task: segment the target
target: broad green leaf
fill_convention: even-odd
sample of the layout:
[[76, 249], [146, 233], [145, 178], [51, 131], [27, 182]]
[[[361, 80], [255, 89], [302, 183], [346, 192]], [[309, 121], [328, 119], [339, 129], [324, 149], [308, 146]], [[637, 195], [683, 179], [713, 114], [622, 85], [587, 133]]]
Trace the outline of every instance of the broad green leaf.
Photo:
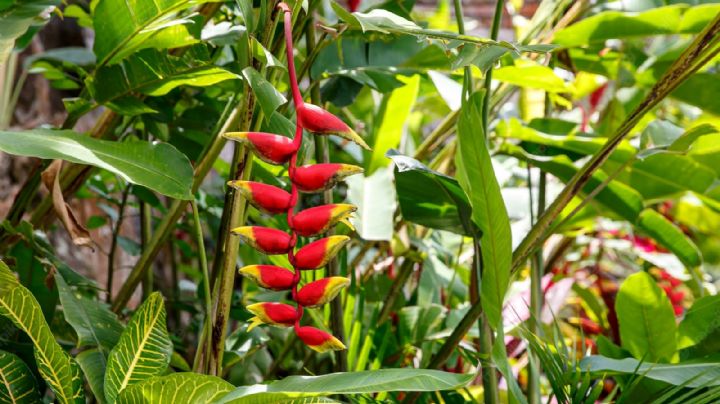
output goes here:
[[696, 300], [692, 306], [685, 315], [678, 328], [678, 349], [684, 349], [700, 343], [720, 327], [720, 295], [714, 295], [712, 296], [706, 296]]
[[54, 393], [58, 402], [65, 404], [74, 403], [78, 404], [85, 402], [79, 368], [69, 355], [61, 348], [44, 318], [38, 303], [29, 291], [20, 284], [4, 262], [0, 261], [0, 315], [8, 319], [28, 336], [33, 345], [36, 362], [40, 373]]
[[656, 211], [651, 209], [645, 209], [641, 213], [637, 221], [637, 227], [648, 234], [661, 245], [675, 254], [681, 262], [689, 268], [693, 268], [699, 266], [702, 262], [702, 258], [697, 247], [680, 228]]
[[657, 284], [652, 276], [644, 272], [639, 272], [628, 277], [621, 285], [618, 292], [615, 306], [618, 317], [622, 347], [627, 349], [636, 358], [652, 362], [670, 362], [676, 357], [676, 339], [677, 329], [672, 305], [662, 289]]
[[518, 59], [514, 65], [501, 67], [493, 71], [493, 79], [525, 88], [541, 89], [550, 92], [567, 92], [569, 89], [564, 80], [557, 76], [551, 68], [541, 65], [536, 62], [526, 60]]
[[711, 4], [694, 6], [679, 4], [652, 9], [641, 13], [612, 11], [605, 11], [583, 20], [557, 32], [554, 37], [554, 42], [564, 46], [570, 47], [613, 39], [620, 39], [653, 35], [667, 35], [699, 32], [720, 10], [720, 6]]
[[427, 227], [435, 229], [449, 231], [459, 234], [471, 235], [476, 233], [472, 226], [470, 216], [471, 208], [466, 195], [455, 179], [429, 169], [418, 161], [409, 157], [400, 155], [392, 150], [387, 154], [393, 161], [397, 169], [395, 173], [395, 184], [402, 215], [405, 220]]
[[393, 232], [394, 215], [397, 207], [395, 188], [393, 182], [392, 170], [386, 169], [380, 169], [368, 177], [357, 175], [348, 177], [345, 181], [348, 186], [347, 200], [358, 208], [357, 213], [350, 219], [359, 236], [366, 240], [392, 240]]
[[264, 114], [266, 120], [268, 120], [279, 106], [286, 103], [287, 99], [256, 70], [252, 67], [246, 67], [243, 71], [243, 76], [247, 81], [254, 94], [257, 99]]
[[716, 133], [714, 134], [710, 134], [697, 139], [690, 149], [688, 156], [694, 160], [713, 170], [720, 177], [720, 164], [718, 164], [720, 157], [720, 133]]
[[217, 402], [220, 403], [250, 403], [257, 402], [265, 396], [288, 398], [318, 396], [336, 394], [356, 394], [397, 391], [405, 392], [416, 391], [432, 391], [453, 390], [466, 386], [475, 376], [471, 374], [460, 374], [424, 369], [404, 368], [406, 369], [383, 369], [371, 371], [338, 373], [333, 373], [320, 376], [291, 376], [269, 384], [240, 387]]
[[[54, 277], [58, 290], [65, 318], [78, 334], [78, 347], [91, 346], [99, 347], [105, 356], [116, 344], [123, 329], [122, 325], [114, 314], [104, 304], [92, 300], [76, 292], [68, 285], [60, 274], [56, 273]], [[106, 360], [101, 357], [102, 362]]]
[[104, 392], [108, 403], [114, 403], [119, 395], [124, 389], [148, 379], [153, 376], [158, 376], [163, 374], [167, 368], [173, 351], [173, 347], [167, 331], [165, 310], [162, 295], [158, 292], [154, 292], [140, 307], [133, 316], [121, 336], [119, 341], [110, 354], [104, 384]]
[[0, 131], [0, 150], [10, 154], [47, 159], [61, 159], [76, 163], [92, 165], [109, 171], [132, 183], [142, 185], [162, 194], [175, 198], [188, 200], [192, 198], [191, 191], [193, 171], [188, 159], [171, 145], [164, 143], [132, 142], [120, 142], [95, 139], [67, 130], [34, 129], [23, 132], [14, 132]]
[[702, 125], [695, 126], [685, 131], [680, 137], [676, 139], [668, 146], [668, 150], [680, 152], [687, 152], [691, 147], [695, 141], [704, 136], [720, 133], [720, 128], [714, 125], [708, 124], [700, 124]]
[[720, 100], [715, 96], [720, 90], [720, 74], [716, 72], [701, 72], [694, 74], [685, 80], [671, 93], [671, 97], [702, 109], [708, 112], [716, 115], [720, 115]]
[[487, 139], [483, 129], [482, 113], [484, 92], [480, 91], [472, 95], [461, 110], [458, 126], [458, 146], [455, 160], [458, 181], [467, 195], [472, 207], [472, 219], [482, 233], [481, 239], [483, 269], [481, 287], [481, 299], [484, 310], [493, 329], [497, 328], [502, 319], [502, 309], [509, 282], [512, 257], [512, 237], [509, 219], [487, 146]]
[[4, 63], [13, 49], [16, 39], [24, 34], [32, 24], [37, 21], [41, 21], [40, 14], [50, 7], [58, 5], [61, 2], [57, 0], [26, 0], [22, 1], [12, 1], [8, 8], [3, 8], [0, 12], [0, 64]]
[[191, 373], [177, 373], [165, 376], [156, 376], [125, 389], [117, 399], [116, 403], [148, 404], [163, 403], [212, 403], [234, 390], [234, 386], [218, 377]]
[[372, 154], [367, 171], [368, 175], [372, 174], [377, 169], [388, 165], [389, 159], [385, 156], [387, 151], [398, 146], [402, 137], [408, 117], [414, 105], [417, 98], [420, 82], [420, 75], [415, 75], [409, 78], [399, 78], [405, 85], [396, 89], [384, 97], [380, 110], [379, 125], [374, 136], [375, 141], [372, 148]]
[[96, 400], [101, 404], [106, 403], [104, 392], [104, 377], [106, 369], [106, 354], [97, 349], [89, 349], [80, 353], [76, 356], [76, 360], [80, 367]]
[[720, 385], [720, 367], [716, 357], [707, 358], [705, 362], [687, 362], [676, 364], [653, 363], [646, 361], [641, 362], [634, 358], [614, 359], [601, 356], [590, 356], [585, 358], [580, 362], [579, 367], [599, 375], [634, 375], [664, 382], [677, 386], [683, 386], [692, 388], [714, 386]]
[[130, 2], [122, 0], [99, 0], [93, 11], [93, 23], [95, 30], [94, 51], [97, 57], [99, 66], [116, 63], [143, 47], [146, 42], [152, 42], [156, 36], [167, 36], [173, 33], [177, 34], [176, 38], [179, 42], [184, 39], [184, 33], [178, 31], [176, 26], [187, 22], [172, 18], [175, 14], [197, 4], [206, 2], [202, 0], [187, 1], [181, 0], [157, 0], [149, 2]]
[[181, 56], [173, 56], [165, 52], [149, 49], [141, 51], [125, 59], [117, 65], [98, 68], [92, 80], [87, 80], [87, 85], [96, 101], [101, 104], [111, 104], [118, 103], [138, 93], [154, 96], [163, 96], [178, 86], [185, 85], [200, 87], [205, 87], [222, 81], [240, 78], [239, 76], [213, 64], [205, 47], [198, 45], [190, 48]]
[[13, 354], [5, 351], [0, 350], [0, 402], [12, 404], [33, 404], [41, 402], [37, 384], [29, 368], [20, 358]]

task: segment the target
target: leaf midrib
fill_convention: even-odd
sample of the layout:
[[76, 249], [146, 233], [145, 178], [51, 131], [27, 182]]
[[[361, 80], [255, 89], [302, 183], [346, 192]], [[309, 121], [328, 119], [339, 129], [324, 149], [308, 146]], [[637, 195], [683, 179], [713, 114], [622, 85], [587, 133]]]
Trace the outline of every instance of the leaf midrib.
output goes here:
[[137, 363], [142, 355], [143, 349], [149, 339], [154, 329], [154, 326], [157, 322], [161, 314], [161, 310], [156, 310], [151, 321], [150, 322], [151, 326], [146, 328], [148, 331], [141, 340], [136, 350], [137, 354], [133, 358], [130, 364], [123, 380], [117, 392], [119, 394], [127, 385], [134, 370], [137, 365]]

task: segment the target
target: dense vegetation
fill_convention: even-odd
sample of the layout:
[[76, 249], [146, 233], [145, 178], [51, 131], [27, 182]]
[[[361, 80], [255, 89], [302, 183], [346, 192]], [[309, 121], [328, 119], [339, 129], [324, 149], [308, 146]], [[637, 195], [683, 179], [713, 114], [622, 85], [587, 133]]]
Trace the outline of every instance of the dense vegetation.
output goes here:
[[[0, 402], [198, 403], [325, 402], [717, 402], [720, 398], [720, 297], [717, 293], [720, 264], [720, 6], [711, 2], [599, 1], [541, 0], [530, 19], [522, 14], [523, 1], [498, 2], [489, 27], [464, 16], [461, 1], [442, 0], [430, 11], [413, 1], [237, 1], [0, 0], [0, 151], [33, 160], [0, 225]], [[22, 122], [15, 110], [25, 82], [38, 76], [66, 94], [62, 126]], [[86, 47], [65, 47], [32, 53], [27, 47], [50, 19], [79, 24], [92, 40]], [[498, 39], [503, 20], [513, 22], [511, 42]]]

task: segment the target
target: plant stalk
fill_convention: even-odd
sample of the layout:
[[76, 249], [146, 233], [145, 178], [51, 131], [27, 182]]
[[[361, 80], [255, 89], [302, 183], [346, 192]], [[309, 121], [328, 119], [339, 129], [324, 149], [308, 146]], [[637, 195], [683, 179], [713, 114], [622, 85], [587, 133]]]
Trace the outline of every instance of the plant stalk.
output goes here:
[[198, 249], [199, 260], [203, 276], [203, 286], [205, 310], [204, 332], [200, 334], [206, 338], [199, 338], [193, 366], [193, 371], [198, 372], [199, 370], [200, 359], [210, 346], [207, 338], [210, 334], [212, 315], [212, 306], [210, 286], [210, 280], [208, 268], [207, 259], [201, 222], [197, 205], [196, 200], [192, 200], [191, 203], [196, 241]]
[[106, 297], [109, 304], [112, 300], [112, 295], [115, 261], [118, 239], [125, 214], [125, 210], [130, 190], [132, 185], [128, 184], [123, 191], [120, 203], [118, 209], [118, 217], [112, 235], [111, 247], [108, 256], [108, 263], [107, 282], [106, 289], [107, 293]]

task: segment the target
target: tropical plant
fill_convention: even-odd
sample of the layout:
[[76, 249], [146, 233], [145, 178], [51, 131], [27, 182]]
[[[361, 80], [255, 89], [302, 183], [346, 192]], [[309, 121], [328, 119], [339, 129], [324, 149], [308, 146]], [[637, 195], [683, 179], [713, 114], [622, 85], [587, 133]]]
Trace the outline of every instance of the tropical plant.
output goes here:
[[[720, 396], [720, 296], [716, 293], [720, 263], [720, 119], [718, 57], [720, 50], [720, 5], [707, 1], [700, 4], [548, 0], [532, 3], [498, 1], [487, 28], [464, 12], [462, 1], [439, 0], [433, 9], [412, 1], [176, 1], [31, 1], [0, 1], [0, 151], [29, 162], [29, 171], [0, 178], [13, 186], [0, 231], [0, 402], [120, 403], [371, 402], [716, 402]], [[64, 96], [60, 123], [39, 114], [27, 92], [37, 82]], [[93, 38], [92, 45], [41, 49], [52, 28], [72, 26]], [[512, 17], [513, 29], [503, 29], [503, 16]]]

